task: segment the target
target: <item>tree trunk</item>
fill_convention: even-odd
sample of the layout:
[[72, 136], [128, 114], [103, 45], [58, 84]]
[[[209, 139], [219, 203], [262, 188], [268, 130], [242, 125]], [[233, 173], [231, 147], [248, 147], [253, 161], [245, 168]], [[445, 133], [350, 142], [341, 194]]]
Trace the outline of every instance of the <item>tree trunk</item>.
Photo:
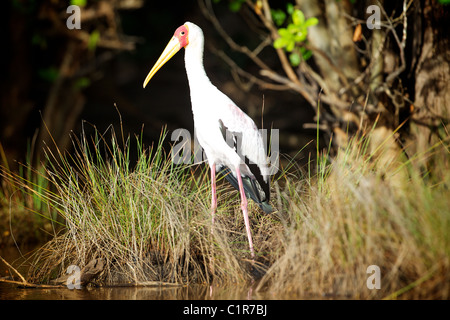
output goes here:
[[416, 33], [416, 36], [421, 36], [422, 44], [415, 72], [415, 88], [414, 105], [410, 106], [412, 112], [410, 130], [411, 135], [407, 145], [407, 149], [409, 154], [423, 153], [430, 149], [436, 143], [449, 137], [447, 125], [450, 118], [450, 43], [448, 35], [448, 22], [450, 18], [448, 10], [442, 5], [436, 3], [437, 1], [427, 0], [422, 4], [421, 20], [423, 28], [421, 35]]

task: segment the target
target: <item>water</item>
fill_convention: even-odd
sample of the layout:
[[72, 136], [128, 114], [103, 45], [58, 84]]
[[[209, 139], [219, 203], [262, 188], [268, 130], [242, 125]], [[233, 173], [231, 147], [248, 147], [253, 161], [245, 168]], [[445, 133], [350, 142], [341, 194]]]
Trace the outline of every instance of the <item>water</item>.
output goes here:
[[75, 289], [71, 290], [66, 288], [50, 289], [42, 289], [34, 288], [30, 289], [18, 288], [14, 285], [0, 284], [0, 300], [237, 300], [255, 300], [264, 299], [267, 297], [259, 293], [254, 295], [252, 288], [217, 288], [199, 285], [192, 285], [178, 288], [144, 287], [115, 287], [89, 288]]
[[[18, 288], [16, 284], [0, 283], [0, 300], [110, 300], [209, 300], [249, 300], [272, 299], [276, 298], [267, 293], [257, 292], [255, 289], [256, 283], [246, 287], [232, 286], [225, 287], [216, 285], [211, 286], [207, 285], [193, 285], [174, 287], [100, 287], [75, 289], [61, 288]], [[0, 248], [0, 255], [9, 263], [16, 267], [21, 274], [26, 274], [26, 266], [21, 266], [21, 262], [24, 260], [17, 248], [14, 247]], [[0, 277], [8, 275], [10, 271], [0, 260]], [[31, 250], [27, 248], [21, 250], [22, 254]]]

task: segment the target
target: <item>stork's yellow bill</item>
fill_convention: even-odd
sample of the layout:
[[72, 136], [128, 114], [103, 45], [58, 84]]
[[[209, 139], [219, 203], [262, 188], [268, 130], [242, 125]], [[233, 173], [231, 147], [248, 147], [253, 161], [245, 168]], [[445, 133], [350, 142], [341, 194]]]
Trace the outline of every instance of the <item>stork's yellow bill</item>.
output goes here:
[[174, 35], [167, 45], [163, 52], [153, 67], [148, 74], [143, 84], [144, 89], [150, 80], [158, 70], [178, 52], [182, 47], [186, 47], [188, 43], [188, 26], [182, 25], [175, 31]]

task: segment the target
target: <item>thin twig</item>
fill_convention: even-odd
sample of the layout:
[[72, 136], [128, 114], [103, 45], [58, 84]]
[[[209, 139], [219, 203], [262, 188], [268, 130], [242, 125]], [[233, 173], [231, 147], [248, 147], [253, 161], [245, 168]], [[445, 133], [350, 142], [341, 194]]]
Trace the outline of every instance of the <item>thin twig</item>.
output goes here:
[[10, 269], [16, 274], [18, 275], [21, 280], [22, 281], [8, 280], [10, 279], [0, 278], [0, 282], [5, 283], [16, 284], [20, 286], [20, 287], [35, 288], [61, 288], [61, 286], [49, 285], [34, 284], [29, 282], [13, 267], [2, 257], [0, 255], [0, 260]]
[[4, 264], [6, 264], [8, 267], [9, 268], [15, 272], [13, 273], [16, 273], [22, 281], [23, 283], [27, 283], [26, 279], [14, 268], [2, 257], [0, 255], [0, 258]]
[[200, 7], [205, 16], [210, 20], [214, 27], [221, 36], [233, 50], [240, 52], [246, 55], [257, 65], [261, 68], [270, 70], [267, 64], [266, 64], [259, 58], [257, 54], [261, 51], [262, 47], [267, 46], [267, 39], [263, 40], [261, 44], [252, 52], [248, 47], [238, 45], [225, 31], [222, 27], [220, 23], [214, 13], [210, 0], [205, 0], [206, 7], [203, 1], [199, 1]]
[[[270, 7], [267, 0], [262, 1], [263, 13], [258, 13], [259, 16], [268, 30], [271, 32], [272, 39], [274, 40], [279, 37], [277, 29], [274, 24], [271, 15]], [[299, 80], [290, 63], [283, 49], [279, 48], [280, 49], [276, 49], [277, 54], [282, 65], [282, 67], [289, 79], [297, 85], [301, 85]], [[311, 98], [306, 100], [312, 100]], [[306, 95], [308, 93], [305, 91]]]
[[221, 50], [214, 48], [209, 49], [215, 54], [221, 58], [224, 62], [228, 64], [231, 69], [240, 75], [248, 79], [253, 83], [257, 84], [261, 87], [266, 89], [277, 90], [290, 90], [289, 86], [283, 84], [281, 85], [268, 82], [261, 79], [255, 76], [239, 67], [236, 63]]
[[404, 51], [405, 46], [406, 42], [407, 34], [406, 27], [407, 29], [407, 21], [406, 23], [407, 18], [406, 11], [407, 9], [406, 0], [404, 0], [403, 5], [403, 10], [402, 14], [404, 17], [403, 34], [401, 42], [393, 25], [392, 21], [387, 14], [383, 6], [379, 5], [383, 13], [386, 17], [388, 24], [387, 28], [391, 31], [400, 51], [400, 55], [401, 65], [395, 70], [386, 77], [386, 82], [389, 87], [392, 83], [392, 82], [399, 74], [405, 70], [406, 66]]

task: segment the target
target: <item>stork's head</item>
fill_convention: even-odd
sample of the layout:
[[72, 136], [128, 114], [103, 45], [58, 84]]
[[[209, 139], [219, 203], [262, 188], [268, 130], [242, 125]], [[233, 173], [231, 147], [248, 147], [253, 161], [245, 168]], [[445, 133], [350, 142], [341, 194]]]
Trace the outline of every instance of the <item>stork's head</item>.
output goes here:
[[203, 40], [203, 33], [201, 29], [197, 25], [187, 22], [181, 26], [177, 28], [173, 36], [169, 42], [161, 55], [153, 67], [148, 74], [144, 82], [143, 87], [145, 88], [147, 84], [157, 71], [173, 56], [182, 48], [186, 48], [189, 44], [194, 45], [201, 40]]

